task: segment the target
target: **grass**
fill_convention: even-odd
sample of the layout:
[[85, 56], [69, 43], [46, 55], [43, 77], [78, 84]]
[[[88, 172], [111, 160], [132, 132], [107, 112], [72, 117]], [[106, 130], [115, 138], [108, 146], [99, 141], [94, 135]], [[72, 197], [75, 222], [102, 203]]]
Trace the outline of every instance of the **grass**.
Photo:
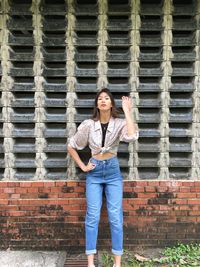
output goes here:
[[[125, 251], [123, 256], [122, 257], [122, 267], [155, 267], [159, 266], [166, 267], [185, 267], [200, 266], [200, 244], [179, 244], [177, 245], [172, 247], [168, 247], [163, 250], [162, 255], [158, 257], [147, 258], [129, 251]], [[105, 267], [112, 267], [113, 265], [113, 256], [111, 256], [107, 252], [103, 252], [102, 255], [102, 266]]]

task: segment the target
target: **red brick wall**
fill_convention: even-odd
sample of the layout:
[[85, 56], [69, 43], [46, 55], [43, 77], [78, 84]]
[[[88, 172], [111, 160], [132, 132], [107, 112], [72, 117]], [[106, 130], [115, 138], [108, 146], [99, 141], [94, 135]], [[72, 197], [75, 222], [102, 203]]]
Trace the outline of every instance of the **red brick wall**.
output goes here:
[[[85, 181], [50, 181], [40, 182], [0, 182], [0, 249], [6, 249], [9, 247], [12, 249], [55, 249], [80, 250], [84, 250], [84, 221], [86, 204], [85, 201]], [[148, 246], [162, 246], [174, 244], [178, 241], [185, 242], [198, 242], [200, 239], [200, 182], [194, 181], [124, 181], [124, 243], [126, 248], [139, 245]], [[108, 248], [110, 245], [110, 236], [105, 205], [104, 201], [100, 226], [98, 246], [102, 248]]]

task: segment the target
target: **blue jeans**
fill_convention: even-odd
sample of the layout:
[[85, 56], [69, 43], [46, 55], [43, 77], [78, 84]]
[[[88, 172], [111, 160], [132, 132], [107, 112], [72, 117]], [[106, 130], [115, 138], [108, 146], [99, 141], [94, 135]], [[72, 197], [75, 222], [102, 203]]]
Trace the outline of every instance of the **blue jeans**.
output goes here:
[[108, 217], [111, 231], [112, 247], [112, 253], [116, 255], [123, 255], [123, 210], [122, 206], [123, 188], [123, 180], [120, 171], [118, 160], [116, 156], [115, 156], [106, 160], [97, 160], [91, 157], [90, 161], [97, 165], [95, 168], [87, 173], [86, 178], [86, 191], [87, 209], [85, 222], [86, 244], [86, 254], [88, 255], [96, 253], [96, 247], [98, 232], [98, 227], [100, 218], [100, 214], [102, 203], [102, 197], [103, 189], [105, 190], [107, 210], [108, 212]]

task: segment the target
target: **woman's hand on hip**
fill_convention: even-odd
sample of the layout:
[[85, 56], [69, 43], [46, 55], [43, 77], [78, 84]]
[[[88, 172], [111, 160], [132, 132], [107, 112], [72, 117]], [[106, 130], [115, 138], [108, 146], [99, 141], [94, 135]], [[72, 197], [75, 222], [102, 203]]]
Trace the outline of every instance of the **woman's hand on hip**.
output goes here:
[[97, 165], [89, 161], [87, 165], [85, 165], [81, 168], [83, 172], [88, 172], [95, 168], [96, 166]]

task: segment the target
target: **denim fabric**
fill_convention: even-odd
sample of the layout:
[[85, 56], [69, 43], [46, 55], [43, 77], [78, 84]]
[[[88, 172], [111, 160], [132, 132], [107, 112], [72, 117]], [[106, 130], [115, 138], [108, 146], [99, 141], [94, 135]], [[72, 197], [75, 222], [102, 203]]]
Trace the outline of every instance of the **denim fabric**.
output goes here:
[[118, 160], [116, 156], [115, 156], [106, 160], [97, 160], [91, 157], [90, 161], [97, 165], [95, 168], [87, 173], [86, 180], [86, 191], [87, 209], [85, 222], [86, 244], [86, 254], [88, 255], [96, 253], [96, 247], [98, 232], [98, 226], [100, 218], [100, 214], [102, 203], [102, 197], [103, 189], [105, 190], [106, 202], [111, 232], [112, 246], [112, 253], [116, 255], [123, 255], [123, 210], [122, 206], [123, 186], [123, 180], [120, 171]]

